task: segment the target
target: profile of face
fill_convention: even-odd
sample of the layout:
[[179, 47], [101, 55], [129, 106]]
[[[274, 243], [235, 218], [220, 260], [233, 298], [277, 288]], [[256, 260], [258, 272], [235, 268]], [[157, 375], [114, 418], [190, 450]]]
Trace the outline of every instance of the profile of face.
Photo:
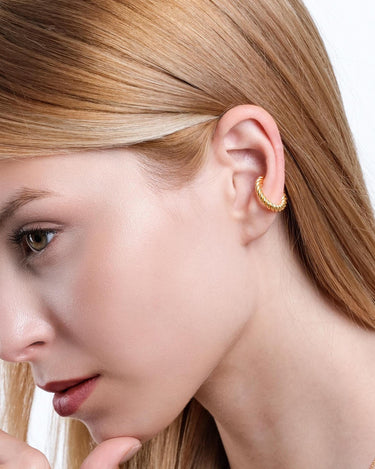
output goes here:
[[[51, 382], [99, 375], [94, 390], [72, 416], [84, 422], [97, 442], [120, 435], [134, 436], [143, 441], [150, 439], [173, 421], [204, 383], [233, 342], [247, 319], [250, 297], [248, 267], [237, 232], [228, 221], [223, 176], [213, 164], [207, 164], [193, 181], [178, 190], [168, 190], [154, 187], [135, 153], [127, 149], [78, 153], [0, 162], [0, 207], [25, 190], [30, 199], [2, 222], [0, 234], [0, 358], [9, 361], [28, 361], [31, 365], [35, 382], [41, 386]], [[32, 191], [39, 191], [39, 197], [32, 197]], [[32, 235], [27, 230], [40, 230]]]

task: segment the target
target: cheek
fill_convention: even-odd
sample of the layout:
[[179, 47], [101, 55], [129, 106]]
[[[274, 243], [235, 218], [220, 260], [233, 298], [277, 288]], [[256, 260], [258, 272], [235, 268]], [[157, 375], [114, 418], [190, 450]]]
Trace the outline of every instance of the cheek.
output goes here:
[[237, 322], [242, 319], [232, 307], [236, 285], [228, 280], [235, 277], [230, 272], [229, 260], [223, 257], [223, 245], [213, 241], [212, 233], [197, 222], [172, 219], [149, 203], [139, 204], [127, 216], [122, 229], [114, 225], [107, 229], [104, 237], [102, 231], [93, 234], [82, 263], [82, 270], [75, 285], [75, 297], [80, 311], [76, 326], [85, 333], [84, 342], [103, 357], [113, 358], [113, 354], [126, 361], [126, 365], [139, 371], [145, 367], [181, 365], [189, 353], [190, 361], [197, 359], [196, 369], [206, 356], [211, 359], [210, 354], [217, 355], [217, 351], [225, 347]]
[[[94, 425], [109, 436], [120, 407], [124, 409], [119, 426], [123, 425], [125, 415], [134, 422], [140, 434], [149, 436], [161, 430], [176, 417], [218, 363], [235, 336], [243, 320], [240, 308], [233, 312], [234, 295], [238, 296], [236, 281], [228, 282], [228, 277], [233, 280], [234, 276], [228, 274], [228, 260], [223, 257], [223, 243], [212, 243], [212, 233], [197, 223], [185, 223], [181, 220], [173, 221], [156, 210], [144, 207], [133, 212], [129, 218], [132, 222], [124, 223], [125, 228], [110, 227], [104, 237], [102, 232], [92, 234], [84, 256], [79, 262], [79, 272], [72, 283], [72, 298], [77, 314], [72, 323], [70, 333], [83, 351], [93, 359], [93, 363], [115, 386], [110, 390], [115, 404], [109, 426]], [[147, 419], [142, 423], [142, 415]]]
[[112, 231], [116, 235], [106, 236], [106, 240], [110, 239], [110, 247], [104, 248], [102, 236], [92, 240], [91, 248], [87, 251], [85, 260], [82, 264], [83, 269], [75, 286], [75, 304], [79, 305], [79, 316], [75, 322], [77, 330], [85, 331], [84, 343], [94, 350], [98, 350], [101, 358], [113, 359], [113, 355], [125, 361], [128, 369], [137, 369], [138, 373], [144, 368], [166, 365], [171, 366], [171, 356], [176, 365], [181, 365], [186, 357], [187, 349], [192, 356], [199, 344], [206, 336], [206, 330], [214, 327], [217, 322], [210, 312], [215, 294], [211, 269], [203, 254], [195, 252], [189, 235], [181, 236], [171, 224], [147, 217], [148, 225], [139, 223], [133, 225], [131, 229]]

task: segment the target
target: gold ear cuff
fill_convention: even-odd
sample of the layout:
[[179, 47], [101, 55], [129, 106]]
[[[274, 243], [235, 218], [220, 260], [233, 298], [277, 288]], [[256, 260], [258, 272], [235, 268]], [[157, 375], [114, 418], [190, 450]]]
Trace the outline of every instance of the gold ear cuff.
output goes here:
[[280, 212], [284, 210], [287, 204], [287, 197], [285, 193], [285, 191], [281, 200], [280, 204], [275, 204], [268, 200], [262, 192], [263, 182], [264, 177], [263, 176], [259, 176], [256, 181], [255, 188], [256, 186], [256, 191], [260, 201], [266, 206], [266, 208], [274, 212]]

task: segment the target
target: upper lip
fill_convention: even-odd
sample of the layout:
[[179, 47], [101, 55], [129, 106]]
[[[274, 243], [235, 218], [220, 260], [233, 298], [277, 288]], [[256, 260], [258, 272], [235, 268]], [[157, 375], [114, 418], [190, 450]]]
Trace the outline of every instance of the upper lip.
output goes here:
[[48, 392], [52, 392], [54, 393], [64, 391], [82, 382], [86, 381], [95, 377], [100, 376], [98, 375], [93, 375], [91, 376], [85, 377], [67, 380], [62, 381], [58, 381], [48, 382], [47, 384], [43, 385], [38, 385], [38, 387]]

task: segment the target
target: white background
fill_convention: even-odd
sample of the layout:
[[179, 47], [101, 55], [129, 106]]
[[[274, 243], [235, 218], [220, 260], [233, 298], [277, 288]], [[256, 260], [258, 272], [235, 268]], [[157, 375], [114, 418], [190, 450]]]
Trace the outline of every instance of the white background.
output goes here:
[[[374, 115], [375, 99], [375, 55], [374, 51], [375, 39], [375, 0], [359, 0], [355, 1], [337, 0], [306, 0], [306, 4], [310, 11], [319, 29], [327, 48], [337, 76], [349, 121], [353, 132], [364, 174], [373, 204], [375, 207], [375, 119]], [[33, 408], [33, 416], [30, 434], [30, 444], [44, 451], [49, 417], [51, 410], [51, 396], [47, 396], [43, 391], [38, 391], [37, 395], [36, 404]]]

